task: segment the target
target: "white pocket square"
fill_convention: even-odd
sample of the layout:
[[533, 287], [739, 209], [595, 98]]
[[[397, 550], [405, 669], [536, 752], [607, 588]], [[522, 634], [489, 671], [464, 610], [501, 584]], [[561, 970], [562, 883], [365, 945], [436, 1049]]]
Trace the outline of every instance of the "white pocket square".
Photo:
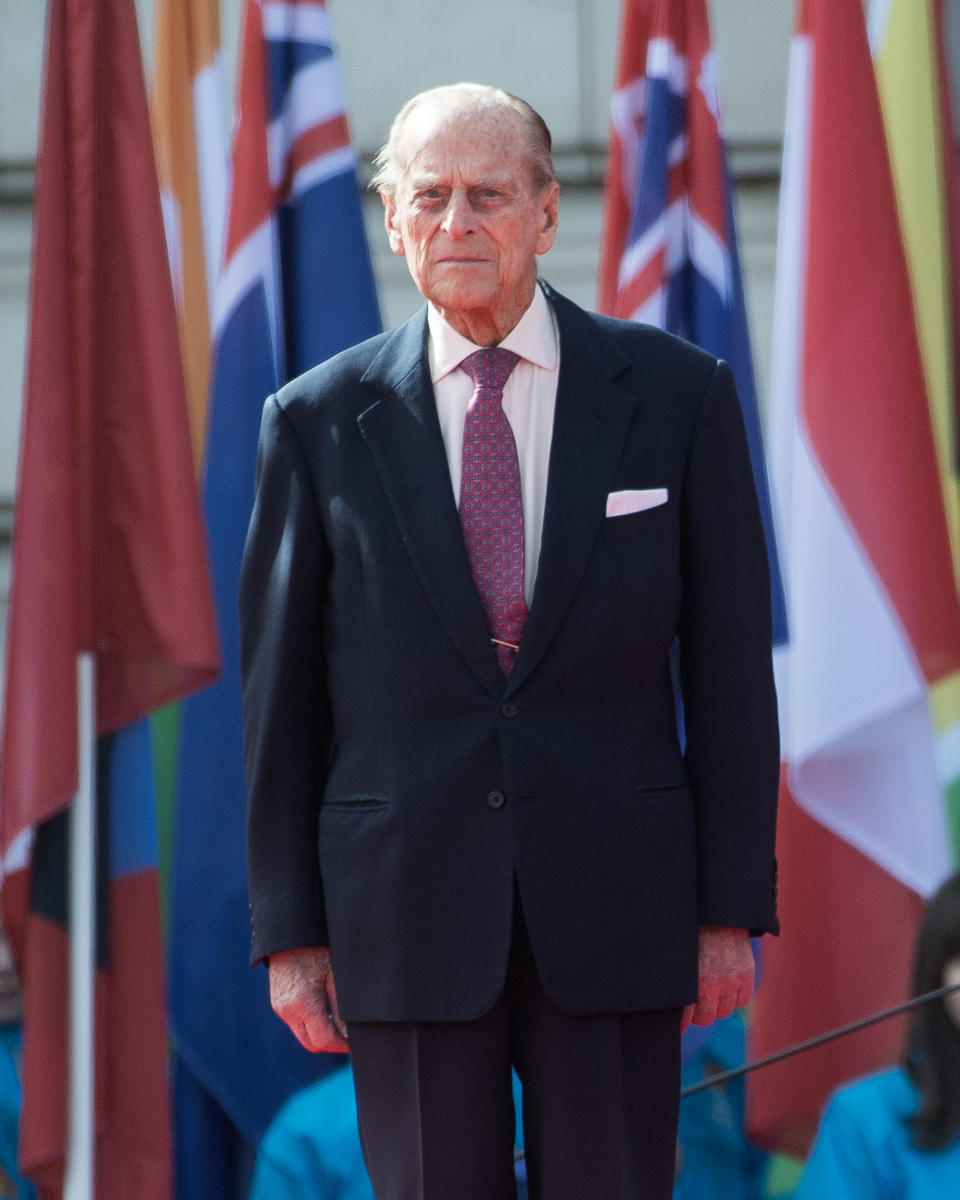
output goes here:
[[666, 487], [643, 489], [629, 489], [608, 493], [606, 508], [606, 517], [617, 517], [641, 511], [664, 504], [668, 498], [668, 491]]

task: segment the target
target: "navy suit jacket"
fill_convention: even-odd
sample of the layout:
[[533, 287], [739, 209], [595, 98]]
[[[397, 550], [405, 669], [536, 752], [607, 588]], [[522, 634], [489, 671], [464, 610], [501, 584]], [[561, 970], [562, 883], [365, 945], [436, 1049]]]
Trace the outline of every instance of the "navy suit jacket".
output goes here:
[[[255, 961], [281, 949], [329, 944], [344, 1020], [470, 1019], [493, 1005], [505, 975], [515, 878], [544, 987], [555, 1003], [572, 1012], [633, 1011], [688, 1003], [696, 997], [698, 925], [712, 924], [776, 931], [774, 833], [779, 761], [766, 554], [739, 407], [729, 367], [690, 345], [651, 328], [589, 314], [546, 288], [559, 328], [561, 359], [540, 560], [528, 621], [509, 681], [500, 672], [467, 562], [427, 365], [425, 310], [398, 329], [352, 348], [290, 383], [266, 402], [259, 453], [257, 494], [241, 579], [241, 632], [249, 806], [249, 875]], [[608, 492], [665, 487], [666, 503], [621, 517], [605, 516]], [[687, 747], [678, 738], [669, 654], [678, 639]]]

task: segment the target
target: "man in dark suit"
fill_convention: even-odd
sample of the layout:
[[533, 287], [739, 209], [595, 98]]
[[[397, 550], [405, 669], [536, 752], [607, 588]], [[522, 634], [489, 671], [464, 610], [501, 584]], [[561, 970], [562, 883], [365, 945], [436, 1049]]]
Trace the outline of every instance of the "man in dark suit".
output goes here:
[[[510, 1064], [522, 1077], [530, 1195], [545, 1200], [663, 1200], [671, 1194], [682, 1025], [722, 1017], [748, 1000], [754, 979], [748, 932], [776, 931], [774, 841], [778, 754], [766, 557], [739, 408], [727, 365], [656, 330], [586, 313], [538, 281], [536, 260], [555, 240], [558, 196], [546, 126], [528, 104], [494, 89], [462, 84], [415, 96], [394, 121], [377, 176], [389, 239], [429, 304], [403, 327], [345, 352], [286, 386], [265, 404], [255, 505], [240, 588], [254, 961], [268, 960], [273, 1008], [313, 1050], [351, 1049], [365, 1157], [378, 1200], [499, 1200], [513, 1195]], [[670, 654], [678, 642], [685, 736], [679, 737]]]

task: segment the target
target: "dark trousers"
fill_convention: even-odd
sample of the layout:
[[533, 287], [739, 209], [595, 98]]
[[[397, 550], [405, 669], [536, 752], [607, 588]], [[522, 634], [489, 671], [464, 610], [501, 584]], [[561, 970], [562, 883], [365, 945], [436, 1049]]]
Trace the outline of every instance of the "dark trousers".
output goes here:
[[514, 1200], [516, 1193], [513, 1159], [514, 1121], [510, 1071], [513, 1064], [523, 1084], [523, 1123], [530, 1200], [670, 1200], [673, 1187], [680, 1072], [679, 1009], [633, 1014], [573, 1016], [555, 1007], [543, 993], [518, 903], [508, 973], [502, 996], [492, 1010], [474, 1022], [350, 1023], [349, 1031], [362, 1145], [376, 1200]]

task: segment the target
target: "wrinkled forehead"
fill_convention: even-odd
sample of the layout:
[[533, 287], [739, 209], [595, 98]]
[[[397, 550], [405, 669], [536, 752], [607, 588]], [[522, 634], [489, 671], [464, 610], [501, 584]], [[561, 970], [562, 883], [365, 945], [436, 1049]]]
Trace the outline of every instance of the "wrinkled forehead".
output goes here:
[[398, 140], [396, 160], [401, 179], [478, 172], [484, 175], [511, 176], [526, 172], [532, 176], [532, 157], [520, 116], [508, 107], [498, 107], [461, 109], [437, 102], [425, 102], [408, 115]]

